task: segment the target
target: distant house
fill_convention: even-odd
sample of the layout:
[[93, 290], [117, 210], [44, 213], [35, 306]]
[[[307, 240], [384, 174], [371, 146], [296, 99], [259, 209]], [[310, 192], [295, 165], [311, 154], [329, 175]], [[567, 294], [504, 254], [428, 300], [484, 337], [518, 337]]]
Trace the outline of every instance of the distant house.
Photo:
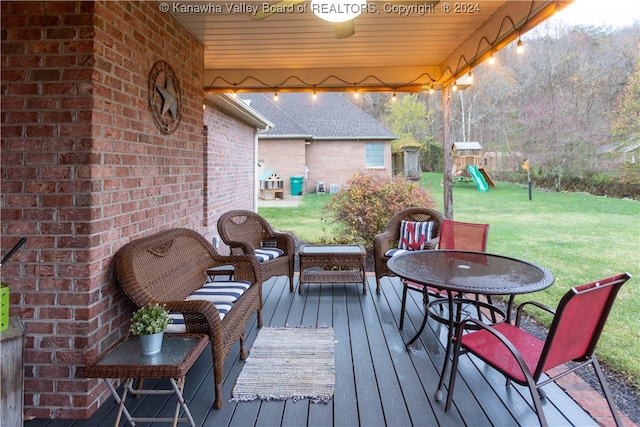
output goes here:
[[[397, 138], [392, 132], [338, 93], [322, 92], [314, 99], [307, 93], [281, 93], [276, 101], [271, 94], [243, 94], [239, 96], [254, 109], [274, 124], [273, 128], [258, 134], [258, 176], [269, 170], [275, 171], [284, 181], [285, 194], [291, 194], [292, 176], [296, 194], [301, 186], [302, 192], [329, 191], [344, 185], [355, 172], [372, 172], [391, 179], [392, 174], [391, 153], [391, 141]], [[299, 179], [303, 179], [303, 185], [299, 185]]]
[[626, 141], [611, 144], [600, 147], [596, 150], [596, 153], [601, 167], [608, 164], [627, 163], [636, 163], [640, 157], [640, 141], [633, 138], [631, 138]]

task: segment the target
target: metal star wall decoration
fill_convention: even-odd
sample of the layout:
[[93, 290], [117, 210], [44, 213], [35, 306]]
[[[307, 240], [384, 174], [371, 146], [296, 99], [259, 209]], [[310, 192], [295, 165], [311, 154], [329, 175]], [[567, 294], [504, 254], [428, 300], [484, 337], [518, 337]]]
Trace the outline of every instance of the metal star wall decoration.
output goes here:
[[179, 82], [177, 76], [169, 64], [163, 61], [158, 61], [153, 67], [149, 76], [149, 103], [152, 115], [157, 126], [162, 133], [169, 134], [176, 130], [181, 120], [181, 94]]
[[176, 119], [177, 115], [177, 106], [178, 108], [175, 86], [171, 78], [167, 77], [166, 82], [166, 87], [162, 87], [156, 84], [156, 88], [159, 92], [163, 99], [162, 110], [161, 115], [163, 116], [169, 111], [174, 120]]

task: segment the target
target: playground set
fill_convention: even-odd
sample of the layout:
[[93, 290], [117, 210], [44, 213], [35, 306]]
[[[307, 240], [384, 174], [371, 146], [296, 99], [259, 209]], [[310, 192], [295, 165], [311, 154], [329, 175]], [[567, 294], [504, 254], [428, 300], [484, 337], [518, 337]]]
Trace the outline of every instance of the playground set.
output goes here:
[[487, 192], [490, 187], [495, 187], [495, 183], [483, 166], [482, 157], [482, 145], [478, 142], [454, 142], [452, 174], [454, 183], [459, 182], [475, 182], [478, 191], [483, 192]]

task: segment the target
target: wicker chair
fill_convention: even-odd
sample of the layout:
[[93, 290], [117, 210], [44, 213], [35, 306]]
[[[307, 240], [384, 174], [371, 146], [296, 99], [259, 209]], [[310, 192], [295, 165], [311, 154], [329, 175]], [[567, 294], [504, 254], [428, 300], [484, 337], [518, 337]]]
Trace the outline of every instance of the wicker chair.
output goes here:
[[[198, 333], [208, 335], [211, 343], [215, 393], [214, 408], [221, 408], [223, 403], [222, 396], [223, 368], [225, 360], [236, 341], [240, 341], [240, 358], [245, 359], [247, 355], [245, 348], [245, 330], [252, 314], [256, 312], [258, 328], [262, 326], [262, 292], [258, 261], [252, 256], [220, 256], [205, 238], [193, 230], [180, 228], [164, 231], [132, 241], [121, 248], [115, 255], [114, 266], [116, 276], [126, 294], [139, 307], [152, 303], [164, 304], [171, 312], [179, 312], [183, 314], [187, 333]], [[206, 269], [221, 265], [234, 265], [235, 280], [250, 281], [251, 285], [234, 303], [232, 309], [228, 311], [222, 320], [216, 306], [209, 301], [201, 300], [185, 300], [208, 280]]]
[[418, 222], [429, 221], [434, 221], [435, 223], [433, 228], [432, 237], [425, 245], [425, 249], [433, 249], [438, 245], [440, 227], [445, 218], [444, 214], [434, 209], [428, 208], [413, 207], [401, 211], [393, 216], [390, 220], [384, 232], [379, 234], [374, 237], [373, 245], [374, 251], [374, 261], [376, 280], [376, 293], [380, 293], [380, 279], [385, 276], [395, 276], [395, 274], [387, 268], [387, 262], [389, 258], [385, 254], [391, 249], [397, 247], [400, 236], [400, 229], [401, 221], [414, 221]]
[[218, 220], [217, 229], [224, 243], [231, 248], [231, 253], [235, 255], [255, 255], [255, 250], [265, 247], [276, 247], [285, 253], [276, 258], [259, 262], [261, 277], [263, 281], [275, 276], [288, 275], [290, 291], [294, 291], [293, 285], [295, 249], [295, 242], [293, 236], [287, 233], [274, 231], [265, 219], [255, 212], [244, 210], [233, 210], [222, 215]]

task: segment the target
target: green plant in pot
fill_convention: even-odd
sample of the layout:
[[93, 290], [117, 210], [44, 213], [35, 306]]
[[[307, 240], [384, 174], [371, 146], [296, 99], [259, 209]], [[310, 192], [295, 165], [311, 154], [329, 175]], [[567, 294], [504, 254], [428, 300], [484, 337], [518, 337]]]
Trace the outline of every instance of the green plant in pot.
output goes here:
[[172, 320], [167, 310], [165, 305], [161, 305], [156, 302], [140, 308], [133, 314], [130, 332], [134, 335], [139, 335], [140, 342], [143, 355], [153, 355], [159, 353], [161, 349], [163, 336], [165, 330]]

